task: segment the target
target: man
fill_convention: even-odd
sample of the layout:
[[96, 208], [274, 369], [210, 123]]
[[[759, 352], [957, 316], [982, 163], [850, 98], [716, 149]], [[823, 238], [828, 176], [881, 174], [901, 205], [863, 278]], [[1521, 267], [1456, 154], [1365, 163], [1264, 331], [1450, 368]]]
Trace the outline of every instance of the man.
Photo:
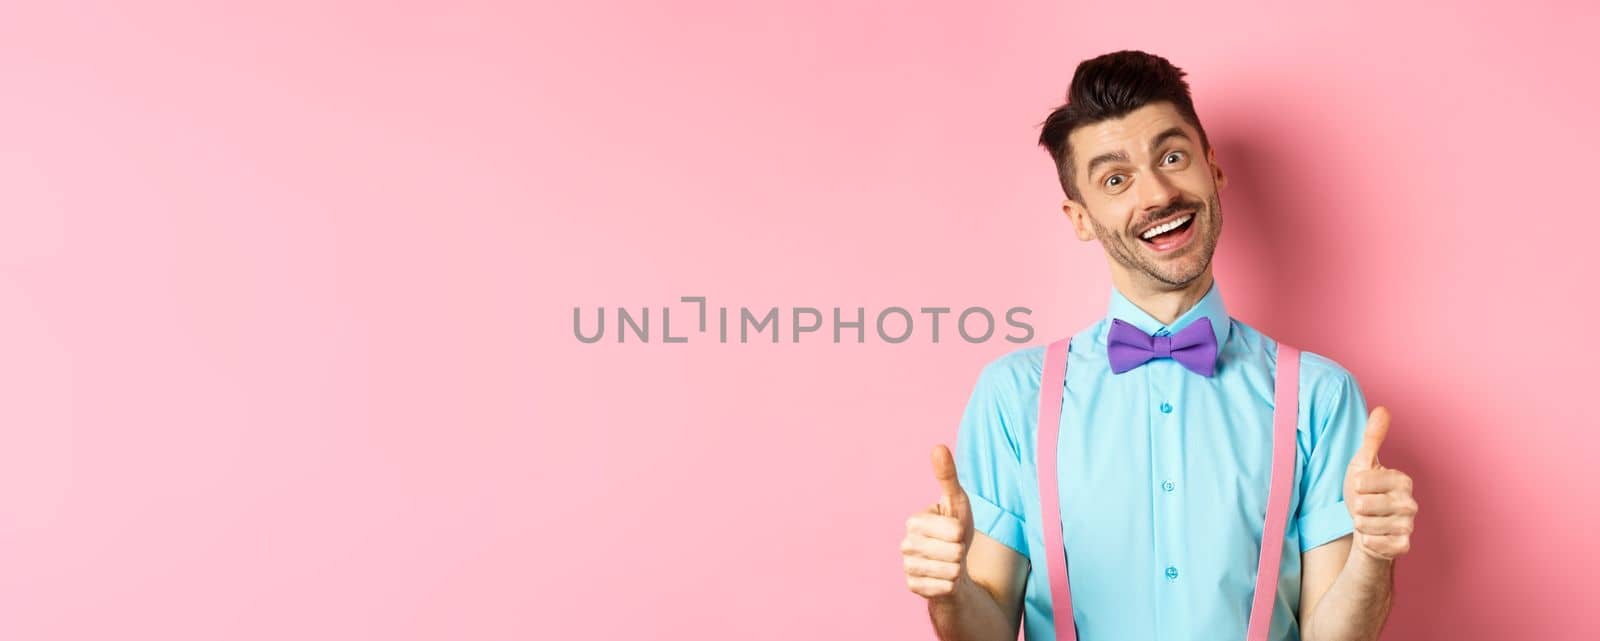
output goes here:
[[[1052, 154], [1066, 198], [1061, 206], [1081, 241], [1097, 240], [1106, 253], [1113, 284], [1107, 316], [1070, 338], [1058, 434], [1059, 509], [1072, 613], [1052, 612], [1035, 453], [1044, 347], [1026, 347], [1004, 355], [983, 368], [961, 422], [955, 457], [941, 444], [933, 449], [934, 474], [941, 487], [941, 501], [910, 517], [901, 547], [909, 589], [926, 598], [936, 632], [945, 641], [1016, 639], [1020, 621], [1030, 641], [1057, 638], [1057, 625], [1073, 625], [1082, 640], [1243, 640], [1251, 612], [1271, 476], [1277, 342], [1227, 314], [1210, 265], [1224, 219], [1218, 194], [1227, 182], [1197, 117], [1181, 70], [1157, 55], [1123, 50], [1080, 63], [1064, 103], [1045, 120], [1039, 143]], [[1293, 429], [1293, 482], [1284, 481], [1289, 504], [1266, 638], [1340, 641], [1375, 640], [1389, 612], [1394, 559], [1407, 552], [1417, 507], [1408, 475], [1382, 466], [1376, 458], [1390, 418], [1381, 406], [1367, 416], [1364, 398], [1350, 373], [1327, 357], [1301, 351]], [[1131, 364], [1107, 344], [1133, 330], [1143, 341], [1214, 340], [1214, 357], [1179, 359], [1163, 352]]]

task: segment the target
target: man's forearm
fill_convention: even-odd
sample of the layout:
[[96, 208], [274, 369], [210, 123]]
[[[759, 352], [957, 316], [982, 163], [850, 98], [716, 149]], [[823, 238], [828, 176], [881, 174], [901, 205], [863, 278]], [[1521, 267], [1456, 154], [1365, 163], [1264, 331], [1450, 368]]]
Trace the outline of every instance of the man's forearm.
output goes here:
[[1378, 559], [1352, 546], [1349, 558], [1328, 591], [1316, 605], [1307, 622], [1302, 622], [1302, 641], [1375, 641], [1389, 614], [1392, 602], [1394, 561]]
[[1017, 637], [1017, 631], [992, 595], [982, 587], [963, 574], [957, 582], [955, 592], [947, 598], [929, 600], [929, 614], [940, 641], [1014, 641]]

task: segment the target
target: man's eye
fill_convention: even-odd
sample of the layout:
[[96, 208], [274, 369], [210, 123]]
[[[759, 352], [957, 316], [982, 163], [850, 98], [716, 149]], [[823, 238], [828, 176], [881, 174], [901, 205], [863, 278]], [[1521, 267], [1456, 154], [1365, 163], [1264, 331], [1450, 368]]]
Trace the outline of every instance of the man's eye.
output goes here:
[[1106, 179], [1105, 184], [1108, 187], [1115, 187], [1121, 184], [1124, 179], [1121, 175], [1112, 175]]
[[1165, 164], [1171, 164], [1179, 162], [1183, 157], [1183, 152], [1170, 152], [1164, 159]]

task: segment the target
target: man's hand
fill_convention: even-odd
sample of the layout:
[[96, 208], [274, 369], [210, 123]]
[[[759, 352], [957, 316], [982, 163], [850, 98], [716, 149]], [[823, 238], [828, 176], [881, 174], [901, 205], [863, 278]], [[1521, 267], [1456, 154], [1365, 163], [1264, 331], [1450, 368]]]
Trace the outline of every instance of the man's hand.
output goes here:
[[937, 445], [932, 452], [933, 473], [941, 488], [941, 501], [908, 518], [906, 527], [907, 533], [901, 544], [907, 583], [911, 591], [929, 599], [947, 599], [955, 593], [958, 583], [970, 581], [966, 568], [966, 556], [973, 539], [974, 530], [969, 500], [959, 482], [951, 452], [943, 445]]
[[1412, 478], [1403, 472], [1383, 467], [1378, 460], [1379, 449], [1388, 432], [1390, 420], [1388, 410], [1380, 406], [1371, 411], [1362, 446], [1352, 459], [1347, 470], [1344, 487], [1345, 502], [1354, 522], [1354, 545], [1359, 551], [1375, 559], [1390, 561], [1408, 552], [1418, 506], [1412, 494]]

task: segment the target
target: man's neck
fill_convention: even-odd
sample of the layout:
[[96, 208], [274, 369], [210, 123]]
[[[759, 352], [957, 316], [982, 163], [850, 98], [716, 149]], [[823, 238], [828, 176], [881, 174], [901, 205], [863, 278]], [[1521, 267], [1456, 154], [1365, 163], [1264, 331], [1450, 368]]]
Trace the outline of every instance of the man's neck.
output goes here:
[[1199, 302], [1209, 292], [1214, 280], [1211, 268], [1209, 265], [1203, 273], [1188, 285], [1175, 289], [1163, 283], [1155, 282], [1141, 275], [1136, 276], [1116, 269], [1112, 270], [1113, 284], [1124, 297], [1164, 325], [1170, 325]]

